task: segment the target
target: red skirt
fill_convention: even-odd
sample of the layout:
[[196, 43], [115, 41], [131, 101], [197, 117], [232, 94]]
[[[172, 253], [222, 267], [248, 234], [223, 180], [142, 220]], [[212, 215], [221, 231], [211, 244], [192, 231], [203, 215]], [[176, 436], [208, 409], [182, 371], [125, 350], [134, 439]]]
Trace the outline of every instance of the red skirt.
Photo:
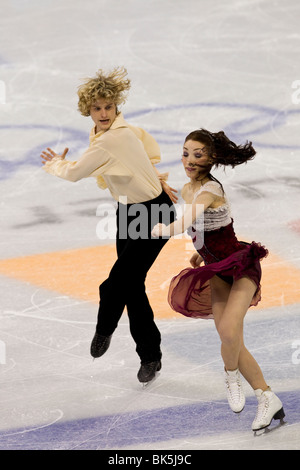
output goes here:
[[[247, 277], [253, 280], [257, 286], [257, 289], [250, 305], [250, 306], [257, 305], [261, 298], [261, 290], [260, 286], [261, 274], [260, 260], [268, 255], [268, 251], [258, 243], [252, 242], [251, 244], [238, 241], [234, 232], [232, 223], [225, 227], [204, 233], [204, 242], [202, 247], [197, 250], [204, 260], [205, 266], [201, 266], [197, 268], [186, 268], [171, 280], [168, 296], [168, 300], [171, 308], [177, 312], [189, 317], [209, 319], [213, 317], [211, 302], [211, 294], [209, 281], [215, 274], [226, 282], [230, 284], [243, 277]], [[199, 245], [197, 242], [197, 231], [193, 234], [193, 242], [195, 246]], [[203, 237], [203, 233], [199, 235]]]

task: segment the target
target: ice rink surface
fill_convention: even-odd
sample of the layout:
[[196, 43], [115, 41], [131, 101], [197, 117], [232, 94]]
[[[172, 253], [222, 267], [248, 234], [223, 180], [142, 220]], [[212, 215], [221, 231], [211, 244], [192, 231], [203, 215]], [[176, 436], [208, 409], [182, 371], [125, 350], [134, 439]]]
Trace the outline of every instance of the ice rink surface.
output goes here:
[[[1, 226], [0, 263], [1, 288], [0, 357], [0, 450], [7, 450], [199, 450], [295, 450], [300, 448], [300, 259], [299, 170], [300, 80], [299, 65], [300, 43], [300, 5], [298, 0], [216, 0], [118, 0], [90, 2], [79, 0], [3, 0], [1, 4], [0, 33], [0, 156]], [[225, 393], [219, 340], [212, 321], [192, 320], [169, 311], [165, 295], [169, 278], [188, 265], [189, 250], [166, 251], [153, 267], [157, 292], [148, 286], [162, 336], [163, 368], [155, 381], [143, 390], [136, 378], [139, 362], [124, 313], [109, 350], [100, 360], [92, 361], [88, 351], [96, 323], [98, 284], [105, 278], [113, 258], [111, 239], [99, 239], [96, 229], [103, 207], [114, 207], [109, 193], [98, 189], [94, 180], [89, 179], [73, 184], [43, 173], [39, 157], [41, 150], [50, 146], [59, 152], [69, 146], [69, 159], [76, 159], [87, 146], [92, 121], [77, 112], [77, 88], [85, 77], [94, 75], [98, 68], [110, 69], [120, 65], [125, 65], [133, 84], [128, 100], [122, 111], [128, 121], [149, 131], [159, 142], [162, 152], [161, 171], [169, 171], [169, 183], [179, 190], [186, 181], [180, 162], [183, 139], [192, 130], [201, 127], [214, 131], [223, 130], [238, 144], [250, 139], [258, 151], [255, 160], [235, 169], [218, 170], [213, 173], [222, 182], [231, 202], [236, 231], [245, 239], [259, 241], [269, 249], [271, 258], [263, 261], [266, 273], [262, 303], [248, 312], [245, 322], [246, 344], [259, 363], [269, 384], [282, 400], [286, 415], [284, 426], [274, 422], [262, 436], [255, 436], [250, 428], [257, 409], [253, 392], [245, 382], [247, 400], [245, 410], [238, 417], [229, 410]]]

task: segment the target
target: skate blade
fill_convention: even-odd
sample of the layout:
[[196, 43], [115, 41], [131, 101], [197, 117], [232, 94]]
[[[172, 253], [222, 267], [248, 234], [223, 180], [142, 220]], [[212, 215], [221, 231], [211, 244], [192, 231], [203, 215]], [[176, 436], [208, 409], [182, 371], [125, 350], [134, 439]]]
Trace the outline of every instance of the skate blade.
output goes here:
[[254, 433], [254, 437], [258, 437], [264, 435], [264, 434], [268, 434], [277, 430], [288, 423], [283, 420], [281, 420], [280, 423], [279, 423], [271, 428], [271, 429], [269, 428], [270, 424], [268, 427], [263, 428], [259, 430], [253, 431]]
[[[273, 417], [269, 425], [263, 428], [254, 431], [254, 436], [260, 436], [274, 431], [279, 428], [283, 426], [288, 423], [285, 421], [284, 420], [285, 414], [283, 408], [277, 412]], [[271, 428], [271, 429], [268, 427], [272, 425], [273, 420], [280, 420], [280, 422]]]
[[143, 389], [149, 388], [150, 385], [154, 383], [159, 376], [160, 374], [157, 372], [152, 380], [149, 380], [151, 381], [141, 383], [142, 390]]

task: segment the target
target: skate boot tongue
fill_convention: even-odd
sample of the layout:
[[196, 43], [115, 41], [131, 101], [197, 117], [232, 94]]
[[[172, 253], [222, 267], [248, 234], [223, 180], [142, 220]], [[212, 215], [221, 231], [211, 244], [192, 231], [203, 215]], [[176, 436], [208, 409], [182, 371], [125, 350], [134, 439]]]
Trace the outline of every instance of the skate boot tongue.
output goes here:
[[245, 398], [243, 390], [242, 385], [240, 374], [238, 369], [232, 371], [225, 371], [225, 383], [227, 390], [227, 397], [229, 405], [233, 412], [238, 413], [242, 411], [245, 405]]

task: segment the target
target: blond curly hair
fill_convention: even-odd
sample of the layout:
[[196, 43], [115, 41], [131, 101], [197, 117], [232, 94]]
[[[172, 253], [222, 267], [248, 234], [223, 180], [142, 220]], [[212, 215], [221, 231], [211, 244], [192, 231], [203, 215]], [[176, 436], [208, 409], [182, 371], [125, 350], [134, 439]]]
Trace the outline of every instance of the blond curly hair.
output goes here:
[[112, 102], [118, 106], [126, 101], [128, 92], [131, 86], [131, 80], [125, 78], [127, 75], [127, 70], [123, 67], [117, 67], [107, 74], [101, 69], [99, 69], [94, 78], [87, 78], [85, 82], [78, 89], [78, 95], [79, 99], [78, 104], [78, 109], [83, 116], [89, 116], [92, 104], [99, 99], [103, 99]]

